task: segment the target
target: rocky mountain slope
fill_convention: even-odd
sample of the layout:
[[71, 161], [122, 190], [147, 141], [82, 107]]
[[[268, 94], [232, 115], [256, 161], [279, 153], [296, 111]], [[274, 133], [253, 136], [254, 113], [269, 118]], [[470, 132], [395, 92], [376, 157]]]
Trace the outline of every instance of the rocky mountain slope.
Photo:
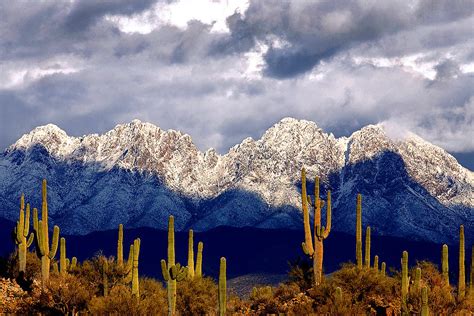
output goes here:
[[437, 241], [451, 241], [455, 239], [458, 226], [462, 223], [466, 226], [467, 235], [474, 230], [474, 173], [462, 167], [450, 154], [412, 134], [405, 135], [402, 139], [391, 139], [382, 125], [369, 125], [354, 133], [350, 137], [338, 138], [323, 132], [314, 122], [285, 118], [266, 131], [259, 141], [248, 138], [221, 156], [212, 149], [201, 153], [193, 143], [190, 136], [174, 130], [165, 131], [154, 125], [135, 120], [128, 124], [118, 125], [106, 134], [71, 137], [55, 125], [41, 126], [23, 136], [0, 156], [0, 216], [9, 219], [16, 219], [19, 193], [23, 191], [36, 207], [40, 204], [40, 179], [49, 179], [50, 217], [68, 233], [82, 233], [113, 228], [122, 222], [130, 227], [150, 226], [165, 229], [169, 213], [175, 215], [178, 229], [191, 228], [205, 230], [221, 225], [272, 228], [301, 228], [301, 221], [299, 188], [300, 168], [305, 165], [310, 177], [317, 175], [322, 177], [324, 188], [332, 190], [334, 209], [333, 227], [337, 231], [354, 232], [355, 198], [357, 192], [363, 193], [364, 225], [372, 225], [376, 233]]

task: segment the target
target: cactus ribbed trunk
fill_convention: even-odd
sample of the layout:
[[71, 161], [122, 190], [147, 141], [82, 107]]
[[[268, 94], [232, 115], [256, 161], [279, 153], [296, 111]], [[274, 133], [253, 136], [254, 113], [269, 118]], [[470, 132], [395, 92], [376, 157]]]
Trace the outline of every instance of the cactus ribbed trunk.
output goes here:
[[203, 248], [203, 244], [204, 243], [200, 242], [198, 244], [198, 250], [196, 259], [196, 263], [195, 276], [199, 278], [203, 277], [202, 276], [202, 264]]
[[366, 268], [370, 268], [371, 264], [371, 229], [369, 225], [366, 229], [365, 248], [365, 266]]
[[362, 219], [361, 215], [362, 209], [362, 198], [361, 194], [357, 195], [356, 217], [356, 259], [358, 268], [362, 268], [363, 264], [362, 259]]
[[64, 237], [63, 236], [60, 240], [60, 274], [64, 276], [65, 275], [67, 270], [66, 257], [66, 241]]
[[443, 278], [446, 284], [449, 285], [449, 270], [448, 251], [448, 247], [445, 243], [442, 248], [442, 272]]
[[42, 216], [40, 221], [38, 218], [38, 212], [35, 208], [33, 211], [34, 217], [33, 221], [36, 238], [36, 247], [38, 256], [41, 258], [42, 264], [42, 280], [43, 284], [49, 280], [50, 270], [50, 264], [51, 260], [55, 257], [58, 247], [59, 241], [59, 227], [54, 225], [53, 234], [53, 239], [51, 245], [51, 249], [49, 242], [48, 219], [47, 189], [47, 185], [46, 180], [43, 180], [42, 185]]
[[16, 223], [13, 233], [14, 240], [16, 245], [18, 245], [18, 264], [19, 272], [26, 272], [26, 257], [27, 249], [32, 243], [34, 238], [34, 234], [32, 232], [29, 236], [30, 220], [30, 206], [28, 203], [26, 206], [26, 216], [25, 213], [25, 205], [24, 194], [22, 194], [20, 200], [20, 206], [19, 219]]
[[386, 275], [386, 263], [384, 262], [382, 262], [381, 267], [381, 275], [384, 276]]
[[226, 312], [227, 293], [226, 278], [226, 260], [223, 256], [220, 260], [219, 284], [218, 288], [219, 310], [219, 315], [221, 316], [225, 316]]
[[422, 290], [422, 303], [421, 316], [429, 316], [428, 296], [428, 294], [427, 287], [423, 287]]
[[470, 277], [470, 284], [469, 291], [470, 295], [474, 297], [474, 244], [472, 247], [471, 260]]
[[316, 286], [320, 285], [322, 281], [323, 260], [324, 254], [323, 241], [329, 236], [331, 229], [331, 219], [332, 215], [331, 204], [331, 192], [327, 191], [326, 224], [326, 229], [321, 222], [321, 211], [324, 204], [320, 197], [320, 192], [319, 188], [320, 182], [319, 176], [315, 178], [314, 198], [314, 215], [313, 236], [311, 236], [311, 230], [309, 226], [309, 215], [308, 204], [311, 204], [310, 199], [306, 194], [306, 179], [305, 170], [302, 168], [302, 196], [305, 236], [305, 240], [302, 244], [303, 252], [313, 260], [313, 266], [314, 282]]
[[132, 274], [132, 295], [136, 297], [138, 299], [140, 295], [139, 286], [139, 275], [138, 271], [139, 257], [140, 247], [141, 241], [138, 237], [134, 242], [133, 253]]
[[421, 279], [421, 268], [417, 267], [415, 271], [415, 279], [413, 284], [415, 293], [418, 293], [420, 289]]
[[117, 263], [119, 267], [123, 266], [123, 225], [121, 224], [119, 224], [118, 236], [117, 249]]
[[310, 256], [312, 256], [314, 251], [312, 240], [310, 225], [310, 219], [308, 205], [308, 198], [306, 186], [306, 173], [304, 167], [301, 172], [302, 182], [302, 192], [301, 196], [302, 202], [303, 218], [304, 224], [305, 240], [305, 244], [307, 248], [308, 254]]
[[460, 227], [459, 255], [459, 270], [458, 291], [458, 297], [459, 301], [463, 300], [465, 296], [465, 246], [464, 231], [464, 227], [462, 224]]
[[190, 278], [194, 278], [195, 273], [194, 264], [194, 251], [193, 230], [189, 230], [188, 243], [188, 274]]
[[376, 255], [374, 258], [374, 263], [373, 267], [374, 267], [376, 273], [378, 273], [379, 269], [379, 257]]
[[401, 297], [402, 311], [402, 315], [408, 314], [407, 313], [407, 300], [409, 283], [408, 276], [408, 252], [403, 250], [403, 254], [401, 262], [402, 266], [402, 271], [401, 292]]
[[[168, 257], [167, 259], [168, 267], [171, 267], [175, 265], [175, 251], [174, 228], [174, 217], [170, 215], [169, 219], [168, 230]], [[174, 316], [176, 309], [177, 283], [176, 279], [170, 278], [167, 282], [168, 300], [169, 307], [168, 312], [169, 316]]]

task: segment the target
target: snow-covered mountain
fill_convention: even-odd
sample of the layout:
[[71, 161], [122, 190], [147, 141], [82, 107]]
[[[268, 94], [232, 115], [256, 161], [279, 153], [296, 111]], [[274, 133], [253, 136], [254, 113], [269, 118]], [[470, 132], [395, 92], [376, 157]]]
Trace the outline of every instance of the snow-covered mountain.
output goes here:
[[266, 131], [259, 141], [248, 138], [221, 156], [212, 149], [201, 153], [193, 143], [190, 136], [174, 130], [165, 131], [154, 125], [135, 120], [128, 124], [118, 125], [106, 134], [71, 137], [55, 125], [41, 126], [23, 136], [0, 156], [0, 216], [11, 220], [16, 219], [20, 192], [24, 192], [35, 206], [39, 206], [41, 178], [47, 178], [49, 182], [50, 218], [68, 233], [86, 233], [91, 231], [115, 228], [120, 222], [130, 227], [148, 226], [165, 229], [169, 213], [175, 215], [178, 229], [192, 227], [197, 230], [205, 230], [222, 225], [270, 228], [301, 228], [299, 184], [301, 167], [305, 166], [310, 177], [318, 175], [322, 178], [325, 189], [331, 189], [333, 196], [333, 226], [335, 230], [353, 232], [355, 224], [355, 200], [357, 192], [363, 193], [363, 223], [381, 234], [449, 242], [453, 240], [461, 223], [465, 225], [467, 234], [474, 232], [474, 173], [464, 168], [447, 152], [412, 134], [408, 134], [396, 139], [389, 137], [383, 125], [369, 125], [347, 137], [339, 138], [323, 132], [314, 122], [285, 118]]

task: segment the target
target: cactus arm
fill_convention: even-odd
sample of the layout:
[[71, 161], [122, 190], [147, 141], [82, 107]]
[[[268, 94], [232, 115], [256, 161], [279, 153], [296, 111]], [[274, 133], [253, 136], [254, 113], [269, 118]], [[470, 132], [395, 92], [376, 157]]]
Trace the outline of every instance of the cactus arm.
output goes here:
[[44, 256], [46, 253], [45, 254], [45, 249], [43, 235], [43, 226], [42, 221], [41, 219], [38, 223], [38, 230], [36, 236], [37, 244], [38, 248], [37, 246], [38, 253], [40, 254], [40, 257]]
[[54, 227], [53, 234], [53, 238], [50, 252], [49, 253], [49, 258], [52, 259], [54, 258], [57, 252], [59, 239], [59, 231], [60, 233], [59, 227], [55, 225]]
[[418, 293], [421, 288], [420, 286], [421, 282], [421, 268], [417, 267], [415, 271], [415, 279], [413, 284], [414, 286], [414, 291]]
[[32, 244], [34, 240], [34, 233], [30, 233], [30, 234], [27, 241], [27, 247], [30, 247]]
[[38, 218], [38, 212], [37, 208], [33, 208], [33, 227], [34, 231], [38, 231], [39, 224], [37, 223], [39, 223]]
[[168, 268], [165, 259], [164, 261], [162, 258], [161, 263], [162, 274], [165, 281], [169, 281], [170, 279], [169, 269]]
[[301, 197], [302, 201], [303, 219], [304, 224], [305, 242], [308, 251], [307, 255], [312, 256], [314, 252], [314, 248], [312, 240], [310, 224], [310, 218], [309, 214], [308, 203], [311, 204], [311, 198], [307, 195], [306, 180], [306, 172], [304, 167], [301, 172], [302, 184], [302, 190]]
[[331, 224], [332, 214], [331, 195], [331, 191], [329, 191], [327, 192], [326, 215], [326, 228], [322, 238], [326, 239], [329, 235], [331, 230], [332, 222]]
[[29, 232], [30, 228], [30, 205], [28, 202], [26, 206], [26, 211], [25, 215], [24, 224], [23, 235], [24, 237], [28, 237]]
[[381, 267], [381, 272], [382, 276], [385, 276], [386, 274], [386, 263], [384, 262], [382, 262]]
[[309, 250], [305, 243], [306, 242], [302, 242], [302, 248], [303, 252], [307, 255], [309, 255]]

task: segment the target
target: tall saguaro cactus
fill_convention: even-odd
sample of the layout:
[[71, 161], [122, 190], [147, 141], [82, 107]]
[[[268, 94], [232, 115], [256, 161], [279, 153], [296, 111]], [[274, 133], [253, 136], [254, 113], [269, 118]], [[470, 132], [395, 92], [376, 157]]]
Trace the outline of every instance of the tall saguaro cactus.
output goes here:
[[464, 227], [462, 224], [460, 227], [459, 254], [459, 270], [458, 291], [458, 300], [463, 300], [465, 296], [465, 246], [464, 231]]
[[363, 264], [362, 257], [362, 215], [361, 217], [362, 209], [362, 198], [361, 194], [357, 195], [356, 217], [356, 259], [358, 268], [362, 268]]
[[141, 240], [138, 238], [134, 240], [133, 248], [133, 252], [132, 273], [132, 295], [133, 295], [137, 298], [139, 298], [139, 277], [138, 270], [139, 256]]
[[373, 266], [377, 274], [379, 271], [379, 257], [376, 255], [374, 258], [374, 262]]
[[219, 315], [221, 316], [225, 316], [226, 312], [227, 293], [226, 278], [226, 259], [222, 256], [220, 260], [219, 282], [218, 290], [219, 308]]
[[449, 285], [449, 270], [448, 251], [448, 247], [445, 243], [442, 247], [442, 274], [446, 284]]
[[193, 230], [189, 230], [188, 243], [188, 275], [190, 278], [194, 278], [195, 273], [194, 260], [194, 247]]
[[59, 227], [55, 225], [53, 231], [53, 237], [52, 242], [50, 248], [49, 239], [48, 214], [47, 193], [47, 183], [45, 178], [42, 183], [42, 213], [41, 220], [38, 220], [38, 213], [37, 208], [33, 209], [33, 213], [34, 221], [33, 221], [37, 244], [36, 247], [38, 256], [41, 260], [42, 281], [45, 282], [49, 280], [51, 261], [55, 256], [58, 248], [59, 234]]
[[370, 226], [367, 226], [366, 230], [365, 249], [365, 266], [366, 268], [370, 268], [371, 264], [371, 230]]
[[123, 224], [119, 224], [118, 234], [117, 249], [117, 265], [121, 267], [122, 265], [123, 267]]
[[305, 241], [301, 243], [304, 253], [313, 259], [313, 270], [315, 282], [315, 286], [321, 284], [322, 278], [323, 254], [324, 256], [323, 241], [329, 236], [331, 229], [331, 192], [327, 191], [326, 224], [326, 229], [321, 223], [321, 211], [325, 201], [320, 200], [319, 177], [315, 177], [314, 200], [314, 244], [312, 240], [310, 226], [305, 224], [309, 222], [309, 215], [308, 204], [311, 205], [311, 200], [306, 191], [306, 175], [304, 167], [302, 170], [302, 199], [305, 234]]
[[381, 274], [382, 276], [386, 276], [386, 263], [384, 262], [382, 262], [381, 267]]
[[175, 250], [174, 227], [174, 217], [170, 215], [168, 225], [168, 251], [167, 261], [161, 259], [161, 267], [164, 280], [167, 282], [168, 304], [168, 316], [174, 316], [176, 312], [177, 282], [184, 280], [186, 277], [188, 272], [186, 267], [182, 267], [179, 263], [175, 264]]
[[29, 202], [26, 206], [26, 215], [25, 212], [25, 205], [24, 194], [22, 194], [20, 200], [20, 206], [19, 219], [16, 224], [13, 231], [13, 238], [15, 243], [18, 247], [18, 264], [20, 272], [26, 272], [26, 258], [27, 248], [30, 247], [34, 239], [34, 233], [29, 234], [30, 222], [30, 207]]
[[470, 283], [469, 292], [472, 297], [474, 297], [474, 244], [472, 247], [471, 261], [470, 276]]
[[66, 249], [66, 241], [64, 237], [63, 236], [60, 240], [60, 274], [64, 276], [66, 274], [67, 270], [67, 266]]
[[429, 316], [428, 296], [427, 288], [426, 286], [422, 288], [422, 301], [421, 316]]
[[203, 242], [199, 242], [198, 245], [198, 250], [196, 258], [196, 264], [195, 273], [195, 277], [200, 278], [202, 277], [202, 268], [203, 250]]
[[408, 253], [407, 251], [403, 251], [403, 255], [401, 260], [402, 268], [401, 294], [402, 312], [403, 315], [407, 313], [407, 304], [406, 306], [407, 300], [409, 283], [408, 274]]

